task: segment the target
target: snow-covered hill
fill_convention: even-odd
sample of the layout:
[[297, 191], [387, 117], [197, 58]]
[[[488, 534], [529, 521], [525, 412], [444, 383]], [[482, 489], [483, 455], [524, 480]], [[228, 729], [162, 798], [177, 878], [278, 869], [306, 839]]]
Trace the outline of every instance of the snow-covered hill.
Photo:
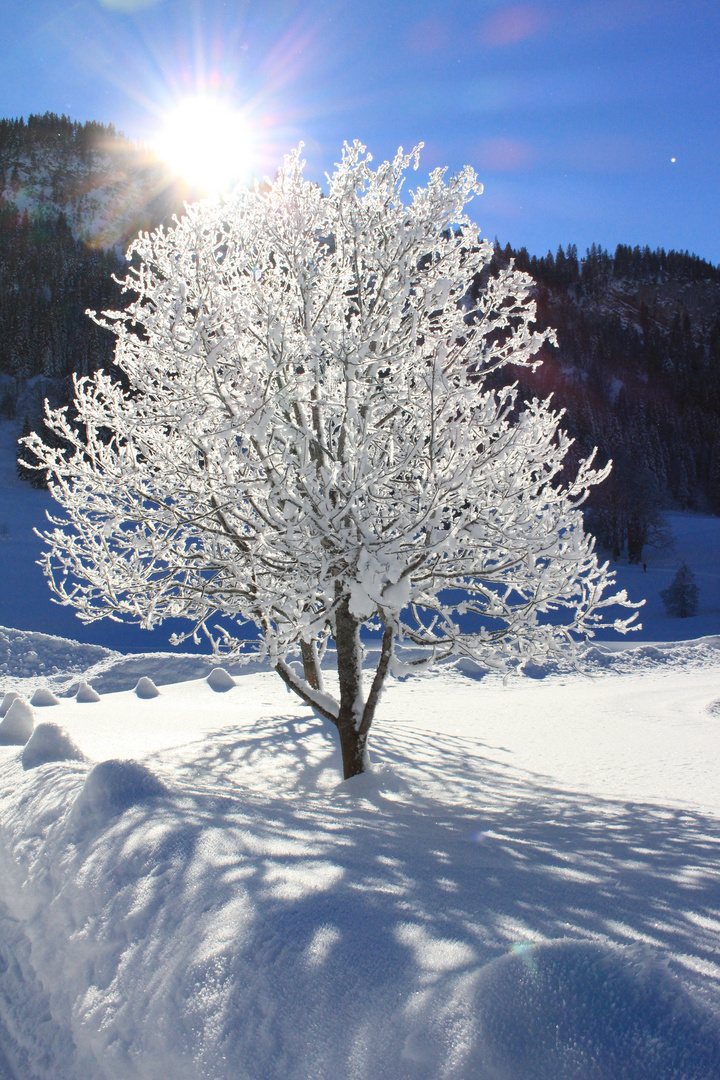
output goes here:
[[48, 114], [44, 117], [31, 117], [26, 126], [9, 120], [0, 123], [0, 197], [32, 217], [65, 215], [76, 237], [95, 247], [124, 249], [139, 229], [154, 226], [182, 207], [185, 192], [167, 166], [145, 147], [134, 144], [110, 128], [95, 124], [81, 125]]

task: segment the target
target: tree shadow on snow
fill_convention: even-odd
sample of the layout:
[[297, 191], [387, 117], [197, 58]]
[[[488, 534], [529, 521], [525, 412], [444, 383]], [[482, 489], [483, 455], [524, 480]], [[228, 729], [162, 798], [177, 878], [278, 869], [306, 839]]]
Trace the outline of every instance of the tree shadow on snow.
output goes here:
[[171, 1038], [199, 1064], [217, 1071], [220, 1049], [230, 1077], [240, 1058], [249, 1061], [248, 1076], [268, 1078], [336, 1077], [501, 1080], [709, 1080], [720, 1075], [720, 1036], [715, 1012], [720, 995], [717, 934], [720, 929], [720, 846], [714, 818], [683, 810], [585, 797], [488, 760], [475, 739], [423, 733], [399, 723], [378, 732], [373, 743], [374, 772], [340, 786], [334, 731], [310, 713], [266, 719], [237, 733], [219, 732], [175, 752], [166, 750], [145, 762], [166, 782], [167, 792], [101, 822], [78, 840], [76, 859], [94, 865], [95, 880], [105, 881], [102, 955], [107, 986], [122, 966], [145, 990], [129, 1008], [162, 1039], [169, 996], [200, 1017], [212, 1015], [212, 1032], [199, 1042], [192, 1026]]

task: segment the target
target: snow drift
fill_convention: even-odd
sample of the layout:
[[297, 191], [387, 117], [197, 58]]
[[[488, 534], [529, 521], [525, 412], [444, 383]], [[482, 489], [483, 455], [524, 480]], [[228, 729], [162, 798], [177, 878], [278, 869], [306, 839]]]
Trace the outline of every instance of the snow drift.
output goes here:
[[[720, 745], [713, 707], [720, 683], [718, 642], [711, 640], [599, 656], [594, 680], [566, 672], [510, 681], [449, 671], [390, 685], [373, 745], [374, 770], [346, 784], [338, 784], [338, 755], [331, 727], [289, 697], [276, 676], [259, 672], [223, 679], [166, 682], [178, 664], [146, 655], [124, 669], [124, 687], [89, 705], [62, 695], [24, 746], [0, 750], [0, 1077], [21, 1080], [308, 1080], [686, 1080], [720, 1078], [720, 993], [717, 814], [720, 807], [712, 765]], [[156, 698], [139, 698], [133, 690], [143, 676], [162, 689]]]

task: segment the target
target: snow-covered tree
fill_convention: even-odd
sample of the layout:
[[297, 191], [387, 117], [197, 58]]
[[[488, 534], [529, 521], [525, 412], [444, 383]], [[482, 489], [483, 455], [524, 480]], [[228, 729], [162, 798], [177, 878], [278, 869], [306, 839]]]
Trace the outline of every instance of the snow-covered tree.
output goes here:
[[661, 591], [660, 595], [667, 612], [672, 616], [685, 618], [697, 614], [699, 603], [699, 592], [694, 575], [686, 562], [682, 562], [678, 568], [668, 588]]
[[[45, 448], [36, 435], [27, 441], [50, 475], [50, 490], [66, 513], [47, 534], [45, 570], [56, 596], [88, 622], [108, 615], [152, 626], [171, 616], [194, 620], [190, 634], [206, 631], [219, 654], [245, 654], [236, 623], [253, 622], [261, 634], [254, 650], [269, 661], [291, 689], [338, 728], [346, 778], [364, 770], [367, 736], [387, 673], [409, 664], [463, 655], [496, 668], [573, 650], [603, 622], [600, 608], [627, 598], [603, 596], [613, 576], [598, 563], [579, 508], [589, 487], [603, 478], [586, 460], [569, 483], [559, 477], [569, 442], [548, 402], [518, 403], [515, 388], [490, 389], [486, 377], [507, 362], [529, 366], [550, 332], [537, 332], [531, 279], [510, 266], [491, 277], [486, 268], [494, 252], [465, 214], [465, 204], [482, 189], [470, 167], [449, 179], [438, 169], [403, 202], [401, 187], [418, 150], [372, 169], [363, 146], [347, 146], [325, 192], [303, 178], [299, 150], [287, 158], [275, 181], [227, 200], [192, 205], [173, 228], [142, 235], [131, 245], [125, 290], [135, 296], [127, 308], [97, 318], [117, 334], [115, 362], [123, 377], [104, 372], [76, 381], [75, 422], [48, 408], [48, 422], [66, 449]], [[379, 659], [366, 694], [362, 672], [364, 626], [380, 632]], [[324, 690], [318, 657], [332, 639], [337, 654], [338, 694]]]

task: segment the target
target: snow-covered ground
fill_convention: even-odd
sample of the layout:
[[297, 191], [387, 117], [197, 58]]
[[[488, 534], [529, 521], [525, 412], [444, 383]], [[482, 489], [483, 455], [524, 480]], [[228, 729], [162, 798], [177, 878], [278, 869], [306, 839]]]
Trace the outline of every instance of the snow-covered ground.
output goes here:
[[[373, 773], [342, 785], [334, 731], [286, 693], [277, 675], [256, 670], [238, 676], [228, 692], [215, 691], [204, 677], [175, 682], [183, 664], [196, 677], [201, 657], [101, 656], [87, 672], [101, 700], [79, 703], [77, 676], [5, 680], [30, 698], [38, 685], [56, 687], [58, 704], [33, 707], [36, 732], [26, 747], [0, 747], [0, 1077], [16, 1080], [155, 1080], [159, 1077], [266, 1080], [318, 1078], [505, 1080], [709, 1080], [720, 1075], [720, 785], [720, 638], [589, 656], [589, 677], [570, 673], [503, 680], [450, 670], [390, 684], [372, 742]], [[66, 644], [42, 635], [15, 635], [14, 644], [50, 669]], [[143, 674], [161, 688], [156, 697], [139, 697], [132, 688]], [[59, 727], [73, 740], [60, 746]]]
[[[503, 681], [467, 666], [389, 683], [371, 739], [372, 773], [341, 784], [334, 730], [288, 694], [277, 676], [254, 667], [233, 671], [236, 686], [214, 691], [209, 656], [141, 652], [143, 640], [165, 649], [166, 634], [79, 624], [70, 613], [48, 603], [28, 525], [41, 519], [45, 496], [15, 482], [0, 444], [0, 518], [3, 577], [0, 628], [0, 690], [58, 702], [8, 707], [0, 737], [34, 721], [35, 731], [27, 746], [0, 745], [0, 1080], [617, 1080], [720, 1080], [720, 598], [717, 519], [672, 515], [676, 551], [648, 554], [648, 569], [620, 567], [621, 582], [636, 599], [648, 595], [643, 632], [627, 647], [611, 641], [590, 649], [585, 675], [549, 667]], [[693, 619], [669, 620], [657, 597], [684, 556], [700, 585], [701, 613]], [[143, 676], [160, 688], [158, 696], [138, 696], [134, 688]]]

